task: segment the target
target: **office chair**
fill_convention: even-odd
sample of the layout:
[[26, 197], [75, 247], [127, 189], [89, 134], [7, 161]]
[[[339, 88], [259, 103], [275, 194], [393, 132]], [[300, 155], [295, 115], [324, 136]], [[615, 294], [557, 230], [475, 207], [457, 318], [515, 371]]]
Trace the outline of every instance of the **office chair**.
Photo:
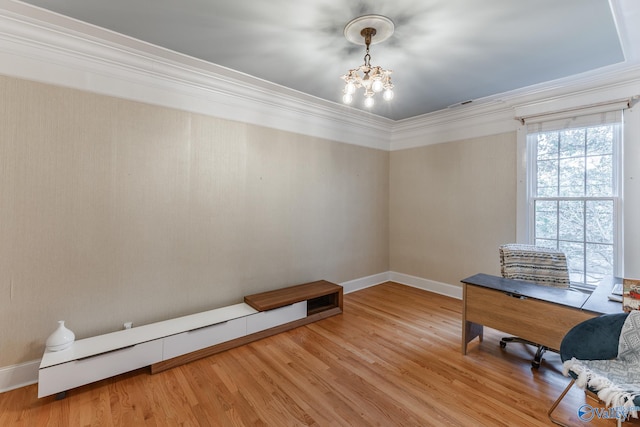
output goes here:
[[[551, 415], [572, 386], [576, 384], [587, 393], [610, 407], [607, 411], [608, 418], [617, 418], [618, 427], [629, 416], [637, 417], [640, 406], [640, 386], [637, 382], [638, 370], [638, 358], [640, 354], [640, 311], [636, 311], [632, 314], [626, 313], [607, 314], [584, 321], [571, 329], [562, 340], [560, 348], [560, 356], [563, 363], [563, 374], [571, 377], [571, 381], [548, 411], [548, 417], [555, 424], [566, 426]], [[577, 413], [582, 421], [589, 421], [589, 408]]]
[[[520, 280], [531, 282], [541, 285], [562, 288], [569, 288], [570, 283], [567, 263], [565, 254], [557, 250], [533, 245], [515, 244], [504, 244], [499, 247], [501, 273], [504, 278]], [[537, 348], [532, 364], [532, 368], [539, 368], [543, 355], [546, 350], [558, 351], [546, 347], [534, 342], [517, 337], [503, 337], [500, 342], [500, 347], [504, 349], [509, 342], [518, 342], [530, 345]]]

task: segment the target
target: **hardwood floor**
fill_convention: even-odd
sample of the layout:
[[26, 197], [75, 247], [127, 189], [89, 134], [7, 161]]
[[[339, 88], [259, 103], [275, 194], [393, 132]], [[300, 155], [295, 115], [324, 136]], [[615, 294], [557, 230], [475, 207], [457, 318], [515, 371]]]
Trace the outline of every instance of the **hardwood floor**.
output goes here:
[[[0, 394], [0, 426], [7, 426], [293, 426], [302, 425], [325, 426], [548, 426], [547, 410], [569, 382], [560, 372], [560, 358], [549, 352], [538, 372], [529, 366], [534, 351], [520, 344], [509, 344], [506, 350], [499, 349], [498, 341], [503, 334], [486, 329], [484, 343], [470, 343], [467, 357], [461, 355], [461, 301], [393, 283], [387, 283], [343, 296], [345, 313], [154, 375], [141, 370], [72, 390], [65, 399], [57, 401], [52, 397], [37, 399], [37, 385]], [[614, 426], [616, 421], [595, 418], [589, 422], [579, 421], [577, 409], [586, 402], [597, 408], [603, 407], [574, 387], [556, 411], [556, 417], [571, 425]]]

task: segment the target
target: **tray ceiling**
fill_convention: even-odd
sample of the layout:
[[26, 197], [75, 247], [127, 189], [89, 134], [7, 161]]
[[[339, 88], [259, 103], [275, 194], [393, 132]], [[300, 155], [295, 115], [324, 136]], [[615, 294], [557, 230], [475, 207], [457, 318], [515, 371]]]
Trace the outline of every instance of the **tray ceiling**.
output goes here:
[[[288, 88], [336, 103], [341, 103], [343, 83], [339, 76], [363, 63], [364, 47], [350, 43], [343, 36], [344, 26], [353, 18], [366, 14], [379, 14], [389, 17], [395, 23], [395, 32], [387, 41], [371, 46], [371, 63], [394, 70], [395, 98], [390, 104], [379, 98], [371, 113], [395, 120], [407, 119], [458, 105], [466, 101], [487, 98], [518, 89], [625, 63], [624, 30], [616, 20], [608, 0], [537, 0], [523, 1], [501, 0], [403, 0], [376, 2], [333, 0], [276, 0], [265, 2], [250, 0], [221, 1], [185, 0], [29, 0], [25, 2], [171, 50], [191, 56]], [[362, 93], [358, 92], [352, 107], [362, 109]]]

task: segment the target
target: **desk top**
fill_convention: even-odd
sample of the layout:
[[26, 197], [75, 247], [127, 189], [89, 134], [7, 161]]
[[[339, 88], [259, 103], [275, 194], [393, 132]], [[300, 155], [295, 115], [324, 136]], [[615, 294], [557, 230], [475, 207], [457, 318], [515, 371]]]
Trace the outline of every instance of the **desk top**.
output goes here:
[[521, 296], [562, 305], [577, 309], [581, 309], [591, 294], [569, 289], [549, 287], [521, 280], [507, 279], [500, 277], [480, 273], [462, 280], [463, 283], [484, 287], [511, 294], [515, 296]]
[[621, 303], [607, 300], [615, 282], [622, 280], [618, 278], [605, 278], [592, 294], [576, 290], [550, 287], [524, 281], [504, 278], [485, 274], [477, 274], [461, 281], [464, 283], [479, 286], [503, 292], [549, 302], [601, 314], [616, 313], [622, 312]]
[[604, 314], [619, 313], [623, 312], [622, 302], [610, 301], [608, 297], [616, 283], [621, 283], [623, 278], [608, 276], [603, 279], [593, 292], [591, 296], [583, 306], [582, 309], [593, 312]]

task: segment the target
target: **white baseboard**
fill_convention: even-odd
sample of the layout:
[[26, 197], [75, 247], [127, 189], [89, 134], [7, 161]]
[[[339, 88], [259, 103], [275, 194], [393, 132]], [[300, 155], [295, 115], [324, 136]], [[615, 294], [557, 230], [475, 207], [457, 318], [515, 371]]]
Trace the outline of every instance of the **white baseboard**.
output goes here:
[[20, 364], [4, 367], [0, 367], [0, 393], [15, 389], [36, 383], [38, 382], [38, 371], [40, 363], [40, 360], [36, 360], [27, 362]]
[[435, 281], [392, 271], [381, 273], [341, 283], [344, 289], [343, 291], [345, 294], [363, 289], [390, 281], [436, 293], [458, 299], [462, 300], [462, 287]]
[[425, 290], [431, 292], [447, 296], [461, 300], [462, 298], [462, 287], [413, 276], [401, 273], [394, 272], [390, 271], [389, 274], [389, 280], [395, 282]]
[[343, 288], [343, 293], [347, 294], [348, 293], [363, 289], [383, 283], [389, 281], [389, 272], [385, 272], [377, 274], [341, 283], [340, 284]]

